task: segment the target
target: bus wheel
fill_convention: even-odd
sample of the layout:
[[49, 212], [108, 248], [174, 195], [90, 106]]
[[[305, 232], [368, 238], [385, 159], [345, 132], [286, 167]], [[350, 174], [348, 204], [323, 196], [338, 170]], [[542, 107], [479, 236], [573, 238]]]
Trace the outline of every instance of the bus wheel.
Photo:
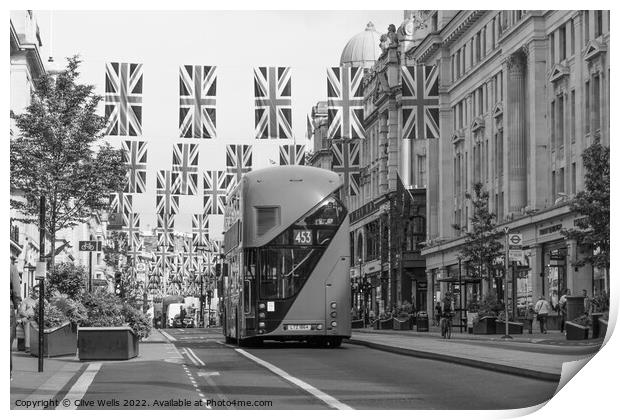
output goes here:
[[234, 340], [232, 337], [226, 336], [225, 337], [225, 343], [228, 344], [233, 344]]
[[338, 337], [328, 338], [328, 342], [327, 344], [329, 348], [335, 348], [340, 347], [340, 346], [342, 343], [342, 338]]

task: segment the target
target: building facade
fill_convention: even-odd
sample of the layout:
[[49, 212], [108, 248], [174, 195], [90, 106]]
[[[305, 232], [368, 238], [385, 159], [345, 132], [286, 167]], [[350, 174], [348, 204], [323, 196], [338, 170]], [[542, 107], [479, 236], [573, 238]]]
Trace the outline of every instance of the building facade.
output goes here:
[[575, 294], [586, 288], [589, 295], [598, 294], [604, 286], [603, 275], [588, 267], [575, 268], [572, 264], [582, 252], [574, 241], [565, 239], [560, 230], [574, 227], [576, 215], [570, 212], [568, 201], [584, 187], [583, 151], [596, 140], [609, 147], [609, 11], [514, 11], [458, 11], [448, 19], [441, 19], [442, 11], [433, 11], [431, 21], [436, 24], [422, 42], [405, 53], [406, 61], [439, 66], [440, 138], [428, 141], [427, 246], [422, 252], [426, 259], [428, 287], [428, 309], [432, 311], [432, 302], [448, 289], [458, 292], [461, 306], [466, 307], [467, 301], [496, 291], [496, 283], [455, 283], [456, 278], [468, 278], [457, 256], [465, 241], [455, 226], [471, 226], [472, 208], [465, 195], [479, 181], [489, 194], [489, 207], [497, 216], [498, 228], [522, 234], [525, 251], [524, 269], [516, 271], [509, 303], [518, 317], [528, 305], [544, 294], [554, 305], [564, 289], [569, 288]]

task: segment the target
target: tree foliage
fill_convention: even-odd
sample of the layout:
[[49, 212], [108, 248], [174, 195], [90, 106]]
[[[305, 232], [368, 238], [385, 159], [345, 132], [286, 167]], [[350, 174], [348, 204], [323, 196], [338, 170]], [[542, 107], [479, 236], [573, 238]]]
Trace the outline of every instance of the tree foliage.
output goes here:
[[63, 294], [72, 299], [76, 299], [85, 287], [88, 276], [88, 274], [85, 267], [71, 263], [61, 263], [54, 266], [52, 270], [50, 270], [45, 287], [45, 292], [46, 296], [51, 296], [55, 293]]
[[46, 197], [46, 229], [51, 238], [53, 264], [56, 232], [84, 222], [96, 211], [107, 207], [110, 194], [121, 189], [125, 181], [125, 167], [121, 151], [102, 141], [106, 120], [95, 112], [102, 98], [94, 93], [94, 85], [78, 84], [80, 61], [77, 56], [69, 59], [65, 70], [55, 77], [47, 74], [36, 80], [30, 104], [22, 114], [13, 116], [20, 132], [10, 141], [10, 183], [12, 192], [22, 196], [24, 200], [11, 200], [11, 205], [24, 216], [17, 220], [38, 225], [39, 202], [41, 195]]
[[592, 252], [576, 261], [574, 265], [579, 267], [588, 264], [600, 269], [608, 270], [610, 263], [610, 173], [609, 148], [602, 145], [597, 141], [584, 150], [582, 157], [585, 170], [585, 188], [577, 194], [570, 204], [571, 211], [583, 216], [575, 219], [576, 228], [561, 231], [568, 238], [576, 240], [579, 246], [587, 248], [592, 251], [596, 250], [596, 253]]
[[496, 220], [496, 216], [493, 212], [489, 211], [488, 203], [489, 193], [483, 189], [483, 184], [479, 182], [474, 184], [473, 193], [467, 192], [465, 196], [467, 200], [471, 203], [472, 215], [470, 218], [471, 229], [466, 226], [455, 225], [454, 228], [463, 232], [465, 236], [465, 243], [460, 252], [460, 258], [465, 261], [469, 262], [470, 269], [476, 277], [483, 279], [492, 273], [496, 258], [501, 255], [501, 251], [503, 246], [500, 240], [502, 233], [497, 230]]

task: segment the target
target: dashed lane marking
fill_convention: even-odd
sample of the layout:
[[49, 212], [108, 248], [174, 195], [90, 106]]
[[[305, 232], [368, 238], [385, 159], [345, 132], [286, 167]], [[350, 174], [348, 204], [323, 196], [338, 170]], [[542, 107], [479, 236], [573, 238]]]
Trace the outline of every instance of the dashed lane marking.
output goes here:
[[173, 336], [162, 330], [160, 330], [161, 334], [170, 341], [172, 342], [177, 341], [177, 339], [173, 337]]
[[103, 363], [91, 363], [84, 372], [78, 379], [70, 390], [63, 399], [71, 402], [67, 408], [62, 405], [58, 405], [57, 410], [73, 410], [77, 408], [74, 404], [75, 401], [82, 399], [101, 367]]
[[352, 410], [353, 408], [341, 402], [335, 398], [329, 395], [307, 383], [297, 378], [292, 376], [283, 370], [270, 363], [263, 360], [239, 348], [235, 348], [235, 351], [249, 359], [266, 368], [289, 382], [290, 382], [304, 390], [325, 403], [330, 407], [341, 410]]
[[197, 384], [193, 376], [188, 368], [186, 364], [184, 364], [183, 367], [190, 381], [194, 387], [194, 389], [201, 398], [201, 400], [205, 409], [212, 409], [212, 408], [207, 402], [206, 398]]

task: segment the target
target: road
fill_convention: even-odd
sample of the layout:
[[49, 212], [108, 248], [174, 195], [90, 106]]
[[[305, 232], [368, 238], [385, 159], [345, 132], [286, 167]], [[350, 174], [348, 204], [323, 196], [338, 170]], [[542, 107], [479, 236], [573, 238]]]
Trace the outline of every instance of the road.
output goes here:
[[299, 344], [277, 343], [242, 349], [224, 344], [220, 332], [213, 329], [164, 330], [174, 341], [166, 346], [165, 355], [148, 355], [149, 348], [156, 349], [155, 344], [142, 344], [141, 353], [146, 352], [145, 361], [101, 364], [83, 396], [77, 395], [81, 409], [98, 408], [104, 403], [111, 404], [104, 408], [193, 409], [481, 409], [521, 408], [538, 404], [552, 397], [557, 384], [448, 363], [394, 354], [345, 343], [338, 349], [314, 348]]

